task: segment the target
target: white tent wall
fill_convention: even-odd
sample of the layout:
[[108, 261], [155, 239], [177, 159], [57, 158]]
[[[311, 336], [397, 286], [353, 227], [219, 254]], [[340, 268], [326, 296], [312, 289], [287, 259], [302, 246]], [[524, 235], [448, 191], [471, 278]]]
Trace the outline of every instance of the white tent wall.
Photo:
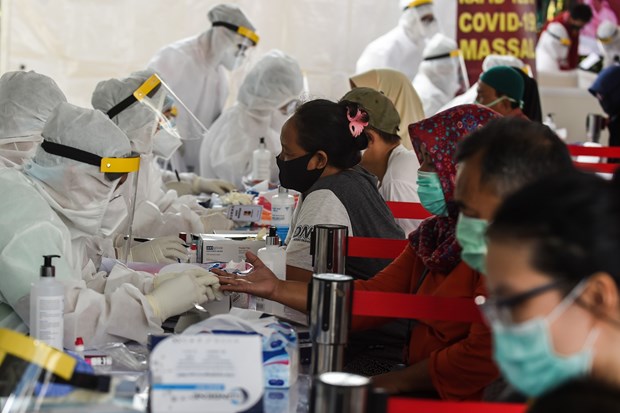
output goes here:
[[[97, 82], [103, 79], [126, 76], [130, 72], [143, 68], [158, 49], [173, 41], [199, 33], [210, 26], [205, 16], [209, 8], [223, 1], [199, 0], [1, 0], [2, 16], [0, 54], [0, 71], [34, 70], [54, 78], [72, 103], [90, 107], [90, 96]], [[231, 2], [239, 5], [257, 27], [262, 40], [252, 56], [254, 60], [271, 48], [278, 48], [298, 59], [307, 77], [311, 95], [336, 99], [344, 94], [348, 88], [348, 76], [354, 73], [356, 61], [365, 46], [371, 41], [396, 25], [401, 12], [398, 0], [240, 0]], [[437, 14], [448, 34], [454, 35], [456, 0], [437, 0], [436, 4]], [[238, 73], [232, 83], [238, 85]]]

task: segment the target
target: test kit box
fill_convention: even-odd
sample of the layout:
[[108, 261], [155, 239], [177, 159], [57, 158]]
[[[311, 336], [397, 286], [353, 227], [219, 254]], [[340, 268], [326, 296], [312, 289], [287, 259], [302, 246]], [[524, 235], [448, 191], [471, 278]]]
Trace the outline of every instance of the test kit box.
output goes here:
[[201, 234], [198, 241], [197, 261], [200, 263], [213, 262], [226, 262], [233, 261], [238, 262], [244, 260], [246, 251], [250, 251], [256, 254], [260, 248], [265, 247], [265, 241], [253, 238], [235, 239], [225, 237], [220, 235], [210, 234]]

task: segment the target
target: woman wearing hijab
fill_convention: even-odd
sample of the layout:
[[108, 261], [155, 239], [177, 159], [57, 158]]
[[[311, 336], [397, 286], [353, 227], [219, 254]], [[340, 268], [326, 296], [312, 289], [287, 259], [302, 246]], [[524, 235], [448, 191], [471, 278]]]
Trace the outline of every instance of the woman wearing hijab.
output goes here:
[[425, 117], [422, 103], [409, 78], [404, 74], [398, 71], [391, 69], [377, 69], [357, 74], [350, 78], [350, 83], [352, 88], [359, 87], [367, 87], [381, 92], [391, 100], [399, 114], [401, 119], [398, 135], [401, 137], [401, 142], [407, 149], [412, 149], [411, 141], [408, 134], [408, 126], [421, 120]]
[[[464, 105], [447, 110], [409, 127], [410, 136], [421, 163], [418, 179], [419, 187], [426, 189], [420, 192], [423, 205], [436, 215], [424, 221], [409, 237], [409, 244], [397, 259], [369, 280], [356, 280], [354, 289], [363, 290], [417, 294], [441, 297], [468, 297], [487, 296], [483, 275], [467, 266], [460, 258], [460, 248], [455, 237], [458, 209], [453, 200], [456, 166], [453, 159], [457, 143], [473, 131], [500, 115], [488, 109], [474, 105]], [[442, 321], [418, 320], [411, 329], [405, 369], [374, 376], [374, 384], [392, 393], [414, 393], [454, 400], [480, 400], [485, 388], [497, 378], [498, 373], [492, 359], [491, 335], [486, 325]], [[281, 281], [253, 254], [247, 255], [255, 270], [242, 280], [221, 277], [224, 290], [249, 293], [279, 302], [302, 311], [306, 311], [307, 283]], [[353, 331], [375, 327], [390, 320], [353, 317]]]

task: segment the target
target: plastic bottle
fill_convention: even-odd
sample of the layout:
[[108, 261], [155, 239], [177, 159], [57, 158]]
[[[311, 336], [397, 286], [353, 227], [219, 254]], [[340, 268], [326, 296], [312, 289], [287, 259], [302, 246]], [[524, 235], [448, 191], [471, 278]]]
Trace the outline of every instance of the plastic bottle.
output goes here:
[[277, 234], [282, 241], [286, 241], [292, 218], [295, 202], [295, 198], [287, 192], [289, 190], [281, 186], [280, 185], [278, 194], [272, 198], [272, 224], [277, 227]]
[[[258, 250], [257, 256], [279, 279], [284, 280], [286, 277], [286, 250], [280, 246], [280, 240], [277, 234], [277, 229], [274, 225], [269, 228], [269, 233], [266, 239], [266, 246]], [[256, 310], [258, 311], [273, 312], [278, 304], [267, 300], [256, 297]]]
[[554, 114], [552, 113], [548, 113], [546, 116], [544, 121], [543, 124], [547, 126], [553, 131], [555, 132], [557, 130], [557, 126], [553, 118]]
[[63, 345], [64, 325], [63, 321], [64, 307], [64, 288], [62, 284], [55, 279], [55, 268], [52, 264], [52, 258], [61, 258], [57, 255], [44, 255], [44, 264], [41, 268], [41, 276], [38, 282], [32, 284], [30, 298], [30, 336], [58, 349], [63, 350]]
[[269, 181], [271, 176], [271, 164], [273, 156], [266, 146], [264, 137], [260, 137], [259, 149], [254, 150], [253, 154], [252, 163], [252, 172], [251, 176], [252, 180], [259, 181]]
[[197, 261], [197, 244], [194, 242], [193, 242], [190, 248], [189, 253], [189, 263], [196, 263]]

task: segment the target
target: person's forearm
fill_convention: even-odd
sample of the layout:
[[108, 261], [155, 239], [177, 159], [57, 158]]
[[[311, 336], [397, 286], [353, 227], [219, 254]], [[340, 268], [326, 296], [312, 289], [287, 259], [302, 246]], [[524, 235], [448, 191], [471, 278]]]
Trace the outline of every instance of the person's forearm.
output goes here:
[[307, 304], [308, 284], [303, 282], [293, 281], [280, 281], [273, 294], [272, 300], [280, 303], [294, 309], [305, 313], [307, 310]]
[[434, 390], [431, 377], [429, 370], [429, 359], [424, 360], [401, 370], [386, 373], [372, 377], [373, 386], [380, 388], [384, 388], [387, 392], [392, 394]]

